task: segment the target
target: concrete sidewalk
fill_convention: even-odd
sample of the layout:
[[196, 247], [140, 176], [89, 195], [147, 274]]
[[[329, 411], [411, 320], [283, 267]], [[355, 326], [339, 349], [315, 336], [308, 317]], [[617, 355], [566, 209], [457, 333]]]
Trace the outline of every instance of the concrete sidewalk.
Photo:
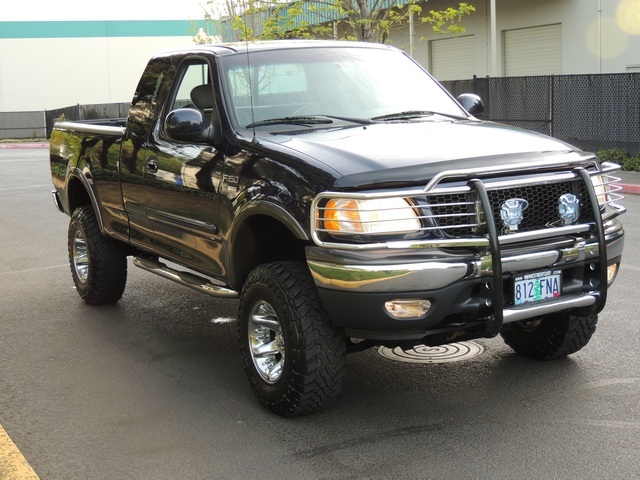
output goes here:
[[[615, 174], [615, 175], [621, 178], [621, 183], [623, 188], [622, 193], [640, 195], [640, 172], [634, 172], [622, 171]], [[19, 148], [23, 148], [27, 149], [32, 148], [49, 148], [49, 142], [36, 142], [34, 143], [0, 143], [0, 149]]]

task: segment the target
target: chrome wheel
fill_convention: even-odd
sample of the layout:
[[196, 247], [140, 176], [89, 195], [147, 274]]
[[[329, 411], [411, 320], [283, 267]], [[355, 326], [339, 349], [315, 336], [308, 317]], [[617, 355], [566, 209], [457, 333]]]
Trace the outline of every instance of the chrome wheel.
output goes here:
[[67, 248], [71, 272], [77, 292], [86, 303], [94, 305], [117, 302], [122, 296], [126, 284], [127, 272], [127, 252], [126, 247], [104, 235], [101, 231], [99, 223], [91, 206], [87, 205], [76, 208], [69, 223]]
[[78, 279], [83, 284], [87, 282], [89, 271], [89, 260], [88, 249], [86, 239], [82, 231], [77, 230], [73, 239], [72, 254], [73, 266]]
[[260, 300], [254, 304], [250, 312], [248, 331], [250, 354], [254, 365], [261, 378], [269, 384], [274, 384], [282, 377], [285, 361], [285, 342], [277, 314], [271, 305], [264, 300]]
[[244, 283], [239, 300], [238, 319], [239, 345], [245, 371], [252, 389], [262, 404], [276, 414], [288, 417], [314, 412], [333, 402], [339, 393], [346, 368], [346, 340], [343, 330], [332, 325], [321, 307], [315, 285], [305, 262], [292, 262], [286, 261], [260, 265], [251, 271]]

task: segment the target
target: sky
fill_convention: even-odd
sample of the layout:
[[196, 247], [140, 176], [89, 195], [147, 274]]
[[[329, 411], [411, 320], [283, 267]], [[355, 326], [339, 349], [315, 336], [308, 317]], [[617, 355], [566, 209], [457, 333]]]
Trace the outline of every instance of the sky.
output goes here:
[[[205, 0], [110, 0], [106, 1], [90, 0], [25, 0], [17, 2], [10, 0], [0, 0], [3, 5], [0, 8], [0, 22], [7, 21], [68, 21], [101, 20], [200, 20], [204, 18], [204, 8]], [[8, 2], [11, 2], [11, 7], [7, 8]]]

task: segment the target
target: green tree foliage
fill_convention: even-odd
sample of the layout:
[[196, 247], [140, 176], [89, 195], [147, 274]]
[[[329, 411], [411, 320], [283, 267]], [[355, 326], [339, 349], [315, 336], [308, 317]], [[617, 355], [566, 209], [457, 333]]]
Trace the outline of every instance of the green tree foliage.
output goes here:
[[431, 24], [434, 33], [445, 33], [457, 35], [466, 31], [460, 24], [462, 18], [476, 10], [473, 6], [467, 3], [461, 3], [439, 11], [426, 9], [426, 2], [421, 0], [301, 0], [292, 2], [284, 0], [208, 0], [205, 7], [205, 20], [220, 19], [224, 22], [231, 22], [237, 40], [300, 38], [320, 38], [334, 35], [338, 30], [340, 38], [368, 42], [385, 43], [393, 28], [406, 24], [412, 15], [415, 21]]

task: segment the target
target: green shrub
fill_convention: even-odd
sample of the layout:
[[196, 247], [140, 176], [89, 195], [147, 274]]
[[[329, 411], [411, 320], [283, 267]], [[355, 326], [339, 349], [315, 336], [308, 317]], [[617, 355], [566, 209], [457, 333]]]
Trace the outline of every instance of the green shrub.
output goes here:
[[67, 121], [66, 115], [63, 113], [61, 113], [61, 115], [55, 118], [54, 117], [54, 122], [63, 122]]
[[628, 171], [636, 171], [640, 172], [640, 156], [632, 156], [626, 151], [620, 148], [616, 148], [612, 149], [598, 150], [597, 155], [601, 161], [608, 161], [620, 164], [623, 170]]
[[622, 166], [623, 170], [630, 171], [640, 172], [640, 156], [634, 156], [636, 157], [631, 157], [626, 161], [622, 164]]

